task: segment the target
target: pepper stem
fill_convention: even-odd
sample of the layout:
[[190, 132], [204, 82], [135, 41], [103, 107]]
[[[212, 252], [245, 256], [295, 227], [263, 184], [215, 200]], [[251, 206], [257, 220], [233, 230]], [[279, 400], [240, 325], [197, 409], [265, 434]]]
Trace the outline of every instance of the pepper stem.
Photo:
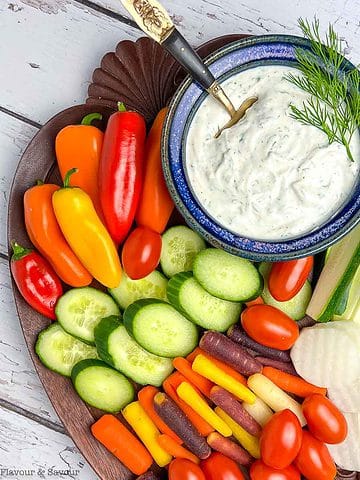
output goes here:
[[91, 113], [87, 115], [82, 119], [81, 124], [82, 125], [90, 126], [93, 120], [102, 120], [103, 116], [99, 113]]
[[118, 111], [121, 112], [126, 112], [127, 110], [125, 104], [123, 102], [119, 102], [117, 103]]
[[16, 261], [19, 260], [25, 256], [32, 252], [32, 250], [28, 248], [23, 247], [13, 240], [12, 242], [11, 240], [11, 245], [13, 252], [13, 254], [11, 258], [12, 261]]
[[44, 183], [42, 180], [39, 179], [37, 180], [35, 185], [37, 186], [41, 186], [45, 184]]
[[74, 173], [78, 172], [78, 168], [72, 168], [67, 172], [65, 176], [64, 181], [63, 187], [65, 188], [69, 188], [70, 186], [70, 178]]

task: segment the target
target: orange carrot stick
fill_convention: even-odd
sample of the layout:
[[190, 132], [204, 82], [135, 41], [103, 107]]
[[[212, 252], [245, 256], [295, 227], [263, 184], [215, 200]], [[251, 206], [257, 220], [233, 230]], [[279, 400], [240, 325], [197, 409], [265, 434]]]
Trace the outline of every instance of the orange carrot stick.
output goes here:
[[151, 456], [147, 450], [143, 445], [117, 418], [109, 414], [105, 414], [98, 421], [91, 426], [92, 435], [100, 442], [126, 466], [132, 472], [138, 476], [144, 473], [151, 467], [153, 461]]
[[313, 394], [317, 394], [326, 395], [328, 389], [316, 386], [308, 382], [301, 378], [282, 371], [272, 367], [264, 367], [262, 373], [281, 389], [294, 394], [301, 397], [306, 397]]
[[194, 351], [189, 354], [186, 358], [191, 364], [197, 356], [201, 354], [210, 360], [219, 368], [239, 382], [246, 386], [247, 384], [245, 377], [234, 369], [225, 363], [217, 359], [203, 350], [198, 346]]
[[200, 435], [205, 436], [209, 435], [214, 429], [199, 415], [178, 396], [176, 390], [181, 383], [186, 381], [185, 377], [179, 373], [175, 372], [168, 377], [163, 383], [163, 388], [165, 392], [179, 407], [185, 414], [200, 434]]
[[251, 301], [247, 302], [245, 302], [246, 307], [248, 307], [256, 305], [263, 304], [265, 303], [261, 296], [260, 296], [255, 299]]
[[169, 427], [160, 417], [155, 410], [153, 402], [155, 395], [160, 392], [157, 388], [149, 385], [150, 386], [143, 387], [138, 393], [138, 399], [141, 405], [156, 426], [160, 431], [173, 439], [177, 443], [181, 445], [183, 442]]
[[201, 375], [192, 370], [190, 362], [184, 358], [178, 357], [173, 360], [173, 365], [176, 369], [179, 372], [193, 385], [198, 388], [199, 391], [209, 398], [210, 396], [210, 391], [214, 384], [210, 381]]
[[173, 440], [173, 438], [165, 434], [161, 434], [157, 439], [157, 441], [162, 448], [166, 451], [172, 456], [176, 458], [184, 458], [189, 460], [197, 464], [201, 461], [192, 453], [188, 450]]

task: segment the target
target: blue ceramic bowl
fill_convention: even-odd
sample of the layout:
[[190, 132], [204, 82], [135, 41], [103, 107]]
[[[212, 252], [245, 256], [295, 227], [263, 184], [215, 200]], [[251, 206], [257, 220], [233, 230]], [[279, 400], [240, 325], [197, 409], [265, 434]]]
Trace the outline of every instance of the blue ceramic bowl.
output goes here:
[[[347, 202], [338, 213], [327, 222], [309, 233], [295, 238], [282, 241], [262, 241], [239, 236], [226, 229], [210, 217], [194, 195], [188, 182], [184, 165], [186, 138], [189, 127], [195, 112], [207, 94], [187, 76], [178, 89], [171, 103], [163, 131], [162, 154], [163, 167], [167, 184], [175, 203], [190, 227], [197, 231], [212, 245], [225, 250], [233, 254], [257, 261], [273, 261], [288, 260], [315, 254], [325, 249], [348, 233], [360, 220], [360, 178]], [[242, 39], [223, 47], [207, 58], [206, 62], [216, 78], [222, 81], [241, 71], [258, 66], [267, 65], [284, 65], [296, 67], [295, 47], [309, 48], [309, 42], [301, 37], [281, 35], [267, 35]], [[346, 62], [344, 68], [355, 68], [350, 62]]]

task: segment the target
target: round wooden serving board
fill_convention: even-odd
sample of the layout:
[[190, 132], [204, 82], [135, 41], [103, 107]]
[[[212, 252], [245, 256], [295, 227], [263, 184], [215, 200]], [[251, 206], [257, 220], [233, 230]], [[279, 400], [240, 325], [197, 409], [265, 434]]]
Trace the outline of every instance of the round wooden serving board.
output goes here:
[[[86, 105], [72, 107], [58, 114], [45, 124], [29, 144], [20, 161], [14, 177], [9, 200], [8, 219], [8, 242], [15, 240], [26, 247], [31, 245], [25, 229], [23, 214], [23, 196], [25, 191], [36, 183], [38, 179], [48, 182], [60, 184], [60, 176], [57, 169], [54, 148], [56, 135], [66, 125], [79, 123], [84, 116], [95, 111], [102, 113], [104, 119], [97, 125], [104, 130], [108, 118], [115, 109], [117, 101], [123, 101], [128, 108], [141, 112], [150, 126], [157, 112], [168, 103], [185, 74], [162, 48], [150, 39], [140, 38], [137, 42], [123, 41], [118, 44], [115, 52], [107, 53], [102, 59], [100, 68], [94, 71]], [[13, 282], [13, 290], [17, 311], [30, 354], [42, 383], [58, 415], [72, 439], [101, 480], [130, 480], [134, 476], [90, 434], [90, 427], [103, 413], [87, 406], [73, 390], [71, 381], [45, 368], [40, 362], [34, 351], [34, 346], [38, 333], [48, 325], [50, 321], [32, 309], [23, 299]], [[205, 57], [222, 46], [247, 35], [230, 35], [211, 40], [197, 49], [201, 56]]]

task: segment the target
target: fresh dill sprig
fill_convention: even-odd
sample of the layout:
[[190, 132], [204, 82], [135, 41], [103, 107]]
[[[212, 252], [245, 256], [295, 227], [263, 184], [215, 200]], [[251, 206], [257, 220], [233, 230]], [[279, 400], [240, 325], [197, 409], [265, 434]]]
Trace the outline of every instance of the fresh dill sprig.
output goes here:
[[350, 143], [353, 135], [360, 125], [360, 73], [357, 68], [351, 69], [346, 65], [341, 40], [330, 23], [323, 43], [320, 34], [319, 21], [316, 17], [311, 24], [308, 20], [299, 19], [299, 25], [304, 35], [310, 42], [310, 49], [296, 48], [296, 56], [299, 70], [304, 74], [300, 76], [292, 74], [286, 75], [286, 79], [304, 91], [312, 95], [309, 100], [305, 101], [300, 108], [291, 103], [291, 116], [303, 124], [317, 127], [327, 135], [329, 143], [337, 142], [343, 144], [350, 160], [354, 161], [350, 148]]

